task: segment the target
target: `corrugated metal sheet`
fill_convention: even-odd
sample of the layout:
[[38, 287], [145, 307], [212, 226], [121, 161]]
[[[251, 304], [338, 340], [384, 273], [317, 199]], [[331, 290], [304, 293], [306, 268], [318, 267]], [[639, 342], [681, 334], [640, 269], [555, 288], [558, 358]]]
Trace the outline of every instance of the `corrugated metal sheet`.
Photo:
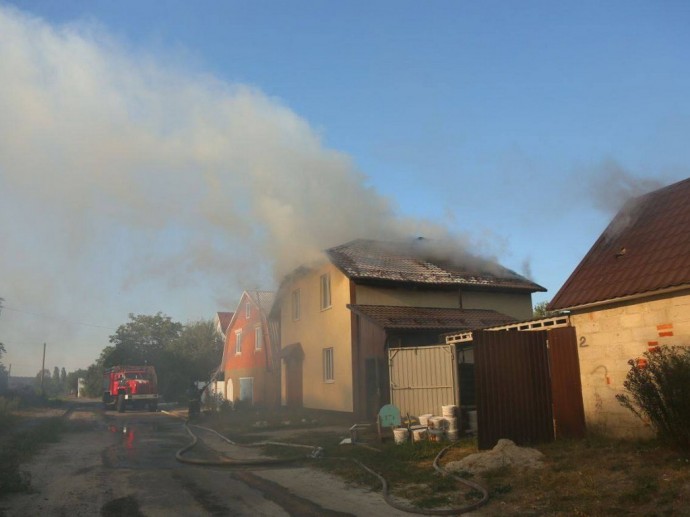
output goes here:
[[575, 327], [565, 327], [549, 330], [548, 336], [551, 373], [551, 380], [556, 438], [584, 438], [586, 432], [579, 363]]
[[690, 284], [690, 178], [632, 200], [625, 205], [612, 221], [552, 300], [550, 309], [563, 309]]
[[428, 413], [440, 415], [443, 405], [458, 404], [458, 386], [457, 371], [454, 344], [437, 346], [389, 349], [389, 361], [391, 396], [391, 403], [400, 409], [402, 415], [417, 416]]
[[547, 331], [524, 332], [512, 331], [505, 332], [475, 331], [474, 336], [475, 369], [478, 422], [478, 445], [480, 449], [490, 449], [502, 438], [508, 438], [521, 445], [552, 441], [554, 437], [551, 388], [549, 380], [549, 362], [546, 344]]

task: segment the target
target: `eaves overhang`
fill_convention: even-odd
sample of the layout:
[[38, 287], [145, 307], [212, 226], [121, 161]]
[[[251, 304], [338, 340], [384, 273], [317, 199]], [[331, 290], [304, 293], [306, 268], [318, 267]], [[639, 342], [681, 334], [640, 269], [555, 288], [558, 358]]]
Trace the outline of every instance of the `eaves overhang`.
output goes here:
[[690, 284], [684, 284], [682, 285], [639, 293], [608, 299], [566, 307], [554, 309], [554, 310], [571, 312], [600, 307], [608, 305], [613, 305], [620, 303], [667, 294], [686, 290], [690, 290]]

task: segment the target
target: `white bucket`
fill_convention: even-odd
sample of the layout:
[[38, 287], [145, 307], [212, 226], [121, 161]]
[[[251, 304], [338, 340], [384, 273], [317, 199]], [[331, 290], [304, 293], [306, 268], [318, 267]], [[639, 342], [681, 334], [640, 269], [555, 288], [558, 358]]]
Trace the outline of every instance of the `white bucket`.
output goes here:
[[457, 431], [458, 427], [458, 419], [454, 417], [445, 417], [445, 418], [447, 425], [447, 430], [450, 431]]
[[429, 424], [429, 418], [430, 418], [434, 415], [430, 414], [422, 414], [424, 415], [420, 415], [419, 418], [420, 425], [427, 427]]
[[444, 430], [440, 429], [429, 429], [428, 433], [429, 441], [434, 442], [439, 442], [443, 441], [444, 435], [445, 434]]
[[446, 436], [449, 441], [457, 441], [458, 439], [458, 431], [457, 429], [453, 430], [448, 429], [450, 430], [446, 431]]
[[457, 409], [457, 405], [445, 405], [443, 406], [442, 407], [442, 416], [443, 416], [447, 418], [451, 418], [456, 416]]
[[426, 427], [421, 425], [419, 426], [415, 426], [411, 428], [413, 442], [420, 442], [426, 440], [428, 431]]
[[476, 435], [477, 433], [478, 426], [477, 419], [477, 411], [470, 411], [468, 412], [469, 422], [469, 426], [472, 433]]
[[432, 429], [443, 429], [447, 426], [447, 422], [445, 418], [438, 416], [432, 416], [429, 420], [429, 428]]
[[402, 444], [408, 442], [409, 432], [407, 428], [394, 428], [396, 429], [393, 429], [395, 444]]

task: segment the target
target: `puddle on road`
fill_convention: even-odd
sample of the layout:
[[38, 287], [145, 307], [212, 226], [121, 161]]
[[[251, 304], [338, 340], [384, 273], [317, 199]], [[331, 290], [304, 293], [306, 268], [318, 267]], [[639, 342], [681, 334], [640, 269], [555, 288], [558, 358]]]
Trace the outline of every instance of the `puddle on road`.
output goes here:
[[105, 467], [118, 469], [119, 468], [138, 469], [147, 468], [179, 468], [180, 464], [175, 459], [176, 452], [189, 441], [178, 423], [170, 423], [152, 422], [148, 420], [132, 419], [134, 420], [115, 420], [107, 423], [107, 431], [112, 438], [112, 444], [102, 452], [102, 462]]

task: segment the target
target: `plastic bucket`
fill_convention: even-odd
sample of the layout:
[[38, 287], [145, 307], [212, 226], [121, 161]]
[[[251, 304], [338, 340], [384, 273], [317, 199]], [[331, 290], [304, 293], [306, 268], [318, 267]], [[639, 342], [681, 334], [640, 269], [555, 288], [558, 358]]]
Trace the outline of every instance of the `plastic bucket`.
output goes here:
[[418, 417], [419, 419], [420, 425], [427, 427], [429, 424], [429, 418], [430, 418], [434, 415], [430, 414], [423, 414]]
[[446, 417], [447, 418], [451, 418], [456, 416], [457, 409], [457, 405], [443, 405], [442, 408], [442, 416]]
[[449, 430], [446, 432], [446, 436], [449, 441], [457, 441], [458, 439], [458, 430], [456, 429], [454, 430]]
[[416, 426], [411, 428], [412, 436], [412, 442], [420, 442], [426, 440], [428, 431], [425, 426]]
[[429, 419], [429, 428], [432, 429], [444, 429], [447, 425], [446, 419], [442, 417], [438, 416], [434, 416], [430, 418]]
[[450, 431], [457, 431], [458, 427], [458, 419], [454, 417], [447, 417], [445, 418], [447, 425], [447, 430]]
[[396, 444], [402, 444], [408, 442], [409, 432], [407, 428], [395, 428], [394, 430], [393, 428], [394, 439]]
[[434, 442], [439, 442], [443, 441], [444, 435], [445, 434], [444, 430], [440, 429], [429, 429], [428, 432], [429, 441]]

